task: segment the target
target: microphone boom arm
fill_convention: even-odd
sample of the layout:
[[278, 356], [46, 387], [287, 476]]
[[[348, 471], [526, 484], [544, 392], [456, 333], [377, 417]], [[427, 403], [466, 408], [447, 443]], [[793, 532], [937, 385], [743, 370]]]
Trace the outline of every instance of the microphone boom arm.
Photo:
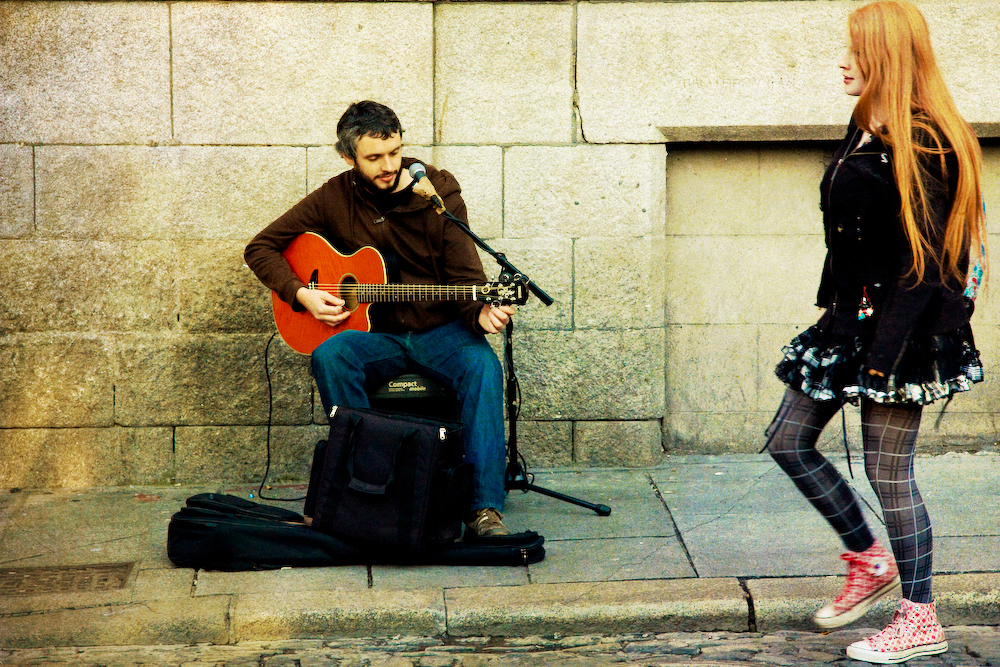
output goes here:
[[501, 269], [501, 281], [504, 275], [524, 284], [544, 305], [548, 306], [552, 304], [554, 299], [538, 286], [526, 275], [521, 272], [508, 260], [504, 254], [496, 251], [487, 244], [469, 228], [467, 224], [446, 210], [440, 211], [441, 215], [451, 221], [470, 237], [477, 246], [495, 258]]
[[414, 181], [413, 192], [430, 201], [438, 213], [455, 224], [472, 239], [475, 244], [495, 258], [497, 262], [501, 267], [501, 280], [508, 279], [523, 283], [544, 305], [549, 306], [555, 301], [545, 292], [507, 260], [505, 255], [494, 250], [472, 231], [466, 223], [449, 212], [428, 178], [424, 167], [421, 163], [417, 162], [409, 166], [409, 172]]

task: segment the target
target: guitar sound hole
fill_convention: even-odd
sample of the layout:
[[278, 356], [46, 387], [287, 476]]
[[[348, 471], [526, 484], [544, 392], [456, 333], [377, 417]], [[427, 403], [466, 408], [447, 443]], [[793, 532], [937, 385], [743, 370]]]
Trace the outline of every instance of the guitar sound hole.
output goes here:
[[358, 283], [356, 278], [350, 274], [343, 277], [341, 284], [340, 295], [345, 302], [345, 308], [350, 311], [356, 310], [359, 306], [358, 291]]

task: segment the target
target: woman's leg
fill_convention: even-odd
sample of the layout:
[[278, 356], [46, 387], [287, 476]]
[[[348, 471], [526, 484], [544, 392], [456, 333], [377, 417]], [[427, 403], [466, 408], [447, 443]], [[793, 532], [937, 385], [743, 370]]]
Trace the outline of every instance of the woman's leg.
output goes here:
[[884, 664], [900, 663], [914, 657], [943, 653], [949, 648], [931, 596], [932, 535], [929, 517], [914, 480], [913, 459], [922, 408], [916, 404], [888, 405], [862, 400], [862, 418], [866, 472], [882, 506], [891, 544], [901, 573], [903, 598], [901, 607], [888, 627], [878, 634], [850, 645], [846, 654], [853, 659]]
[[866, 473], [882, 507], [890, 542], [900, 571], [903, 597], [917, 603], [931, 602], [932, 532], [929, 517], [914, 478], [913, 466], [915, 447], [922, 411], [921, 405], [890, 405], [862, 400], [862, 428], [864, 443]]
[[788, 389], [773, 422], [767, 431], [768, 440], [767, 451], [809, 501], [835, 530], [848, 550], [854, 552], [863, 552], [873, 545], [874, 539], [864, 519], [856, 498], [847, 483], [836, 469], [816, 448], [816, 443], [823, 428], [841, 407], [835, 401], [823, 402], [815, 401], [798, 390]]
[[849, 623], [863, 615], [873, 603], [899, 587], [899, 577], [891, 554], [874, 539], [863, 517], [856, 496], [834, 466], [816, 450], [816, 442], [823, 427], [841, 406], [833, 402], [816, 402], [798, 391], [788, 390], [782, 405], [769, 431], [768, 449], [772, 456], [814, 506], [836, 531], [847, 549], [840, 558], [848, 563], [848, 572], [843, 591], [834, 600], [817, 611], [813, 620], [822, 628], [835, 628]]

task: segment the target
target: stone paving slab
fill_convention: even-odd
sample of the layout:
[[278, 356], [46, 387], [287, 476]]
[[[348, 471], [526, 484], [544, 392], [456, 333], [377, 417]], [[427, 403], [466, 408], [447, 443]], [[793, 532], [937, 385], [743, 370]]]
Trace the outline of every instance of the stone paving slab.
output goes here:
[[[135, 564], [123, 588], [86, 592], [54, 592], [0, 596], [0, 647], [108, 644], [230, 643], [288, 638], [329, 640], [356, 636], [505, 637], [680, 631], [810, 630], [812, 613], [840, 589], [844, 572], [838, 540], [765, 455], [669, 458], [661, 465], [643, 470], [599, 469], [542, 471], [534, 479], [540, 486], [613, 507], [609, 517], [536, 493], [511, 492], [505, 513], [513, 530], [537, 530], [546, 536], [546, 559], [526, 567], [354, 566], [252, 572], [210, 572], [174, 567], [165, 554], [168, 517], [192, 494], [213, 490], [250, 498], [255, 486], [121, 488], [0, 492], [0, 568], [103, 564], [118, 559]], [[1000, 624], [1000, 526], [991, 523], [1000, 479], [1000, 454], [950, 455], [918, 458], [918, 477], [943, 518], [936, 526], [935, 592], [942, 618], [949, 625]], [[866, 626], [885, 622], [893, 610], [890, 602], [865, 617]], [[300, 511], [301, 503], [266, 502]], [[859, 495], [872, 494], [855, 480]]]
[[372, 586], [377, 589], [394, 589], [431, 588], [436, 587], [445, 589], [484, 586], [518, 586], [530, 583], [535, 569], [539, 565], [502, 567], [476, 566], [456, 567], [433, 565], [419, 566], [384, 565], [373, 565], [371, 569]]
[[241, 572], [189, 571], [193, 576], [192, 589], [195, 596], [233, 595], [238, 593], [255, 594], [264, 594], [280, 591], [286, 592], [321, 591], [334, 589], [362, 591], [368, 589], [368, 567], [348, 564], [348, 566], [316, 568], [289, 568], [278, 570]]
[[696, 576], [686, 553], [675, 538], [638, 538], [596, 539], [548, 541], [546, 560], [531, 566], [531, 582], [538, 583], [686, 578]]

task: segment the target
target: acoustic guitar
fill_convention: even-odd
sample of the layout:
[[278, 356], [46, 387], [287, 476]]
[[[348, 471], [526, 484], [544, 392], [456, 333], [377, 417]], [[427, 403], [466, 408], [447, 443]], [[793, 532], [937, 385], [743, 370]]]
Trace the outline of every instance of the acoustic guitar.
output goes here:
[[318, 321], [307, 311], [295, 311], [272, 291], [272, 302], [274, 318], [279, 334], [290, 347], [300, 353], [309, 354], [331, 336], [348, 329], [370, 331], [371, 321], [368, 310], [372, 303], [414, 301], [477, 301], [493, 305], [523, 305], [527, 300], [527, 290], [523, 284], [494, 282], [476, 285], [389, 284], [385, 260], [376, 248], [366, 246], [349, 255], [340, 254], [322, 235], [306, 231], [296, 238], [282, 253], [294, 273], [308, 288], [326, 291], [344, 300], [346, 309], [352, 313], [345, 321], [335, 326]]

